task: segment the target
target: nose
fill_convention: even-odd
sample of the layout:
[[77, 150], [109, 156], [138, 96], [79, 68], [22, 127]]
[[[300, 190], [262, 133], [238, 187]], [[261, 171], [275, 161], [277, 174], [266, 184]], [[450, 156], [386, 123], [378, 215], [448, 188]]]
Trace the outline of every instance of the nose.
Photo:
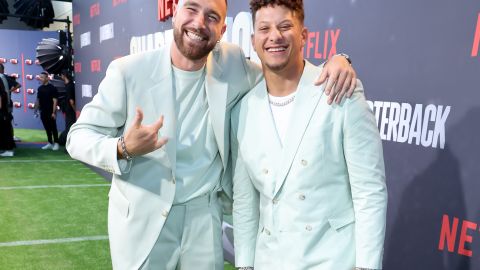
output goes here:
[[198, 14], [194, 17], [193, 22], [193, 27], [195, 27], [197, 29], [204, 29], [205, 27], [205, 18], [203, 14]]
[[283, 37], [281, 32], [278, 28], [274, 27], [274, 29], [273, 27], [269, 33], [269, 40], [273, 42], [277, 42], [277, 41], [282, 39], [282, 37]]

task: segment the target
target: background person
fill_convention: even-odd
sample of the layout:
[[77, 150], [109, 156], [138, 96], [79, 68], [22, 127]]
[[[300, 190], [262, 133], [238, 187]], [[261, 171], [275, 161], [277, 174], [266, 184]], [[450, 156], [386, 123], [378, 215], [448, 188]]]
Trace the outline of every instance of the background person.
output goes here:
[[43, 150], [51, 149], [55, 151], [59, 149], [58, 139], [58, 132], [56, 122], [56, 114], [58, 102], [58, 91], [53, 85], [49, 83], [49, 74], [46, 72], [42, 72], [39, 76], [39, 80], [41, 84], [38, 89], [35, 109], [40, 110], [40, 117], [45, 130], [47, 135], [48, 142], [49, 143], [42, 147]]
[[[14, 77], [4, 74], [5, 71], [4, 66], [1, 62], [0, 65], [0, 83], [3, 89], [6, 96], [2, 98], [4, 103], [3, 112], [3, 121], [9, 119], [10, 123], [8, 125], [4, 123], [2, 132], [4, 141], [3, 144], [3, 148], [4, 152], [0, 154], [4, 156], [14, 156], [14, 151], [15, 145], [14, 140], [13, 119], [13, 103], [11, 99], [11, 93], [20, 88], [21, 84], [18, 83]], [[9, 128], [9, 130], [6, 129]]]

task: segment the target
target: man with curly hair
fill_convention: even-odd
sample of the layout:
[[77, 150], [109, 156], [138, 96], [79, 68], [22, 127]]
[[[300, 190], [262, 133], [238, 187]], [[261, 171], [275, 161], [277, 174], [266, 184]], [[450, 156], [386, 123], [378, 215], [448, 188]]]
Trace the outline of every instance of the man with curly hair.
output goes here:
[[234, 202], [233, 211], [235, 258], [236, 266], [242, 269], [328, 270], [381, 269], [386, 219], [387, 196], [382, 146], [374, 116], [366, 103], [361, 82], [357, 80], [357, 86], [351, 98], [330, 106], [323, 90], [325, 86], [314, 86], [310, 81], [322, 70], [303, 59], [302, 52], [308, 34], [304, 24], [303, 0], [252, 0], [250, 4], [254, 21], [253, 45], [262, 63], [264, 79], [235, 106], [231, 115]]

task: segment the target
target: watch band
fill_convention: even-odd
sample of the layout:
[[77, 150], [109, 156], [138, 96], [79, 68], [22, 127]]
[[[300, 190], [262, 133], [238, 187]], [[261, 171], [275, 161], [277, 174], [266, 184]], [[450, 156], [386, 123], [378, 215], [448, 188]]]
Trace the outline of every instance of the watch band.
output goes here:
[[350, 63], [351, 66], [352, 62], [350, 58], [349, 55], [348, 55], [344, 53], [340, 53], [335, 55], [342, 56]]

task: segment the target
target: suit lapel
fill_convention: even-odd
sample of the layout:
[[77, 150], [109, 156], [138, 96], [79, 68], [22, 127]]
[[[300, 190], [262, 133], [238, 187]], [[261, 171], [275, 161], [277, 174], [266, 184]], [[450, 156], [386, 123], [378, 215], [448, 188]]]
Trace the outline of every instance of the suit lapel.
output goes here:
[[[262, 149], [261, 153], [263, 153], [267, 156], [267, 160], [271, 161], [270, 166], [273, 166], [273, 172], [278, 172], [280, 163], [282, 160], [282, 146], [275, 124], [269, 102], [268, 94], [265, 80], [262, 80], [254, 89], [256, 98], [254, 103], [250, 104], [255, 108], [255, 115], [249, 114], [248, 116], [255, 125], [253, 126], [248, 126], [247, 129], [251, 128], [253, 136], [249, 141], [254, 143], [258, 147]], [[263, 182], [264, 190], [269, 194], [274, 194], [275, 186], [275, 181], [270, 182]]]
[[318, 87], [313, 84], [321, 69], [315, 67], [305, 60], [305, 67], [300, 81], [295, 99], [294, 107], [285, 139], [282, 156], [278, 173], [275, 178], [277, 182], [275, 188], [274, 194], [278, 193], [282, 186], [292, 165], [294, 159], [308, 125], [323, 93], [324, 86]]
[[228, 132], [229, 123], [225, 123], [231, 119], [226, 119], [226, 110], [228, 90], [228, 83], [221, 80], [223, 71], [215, 59], [214, 55], [216, 52], [215, 50], [209, 55], [206, 66], [206, 71], [205, 86], [210, 113], [210, 117], [212, 124], [215, 137], [224, 168], [227, 166], [228, 152], [225, 150], [229, 148], [227, 144]]
[[150, 94], [151, 100], [157, 116], [157, 120], [160, 115], [164, 115], [164, 124], [159, 132], [159, 136], [164, 136], [168, 138], [168, 142], [165, 146], [165, 150], [169, 159], [173, 173], [175, 176], [176, 164], [176, 101], [172, 83], [172, 72], [170, 52], [170, 45], [166, 45], [165, 49], [161, 51], [161, 55], [158, 60], [156, 66], [152, 69], [151, 78], [154, 82], [153, 86], [147, 90]]
[[274, 149], [279, 152], [273, 157], [279, 158], [281, 153], [282, 145], [277, 131], [269, 102], [268, 94], [265, 80], [263, 80], [253, 89], [256, 93], [255, 97], [258, 97], [252, 107], [255, 108], [256, 115], [250, 115], [248, 116], [257, 119], [256, 132], [256, 136], [262, 138], [261, 142], [266, 149], [270, 150]]

